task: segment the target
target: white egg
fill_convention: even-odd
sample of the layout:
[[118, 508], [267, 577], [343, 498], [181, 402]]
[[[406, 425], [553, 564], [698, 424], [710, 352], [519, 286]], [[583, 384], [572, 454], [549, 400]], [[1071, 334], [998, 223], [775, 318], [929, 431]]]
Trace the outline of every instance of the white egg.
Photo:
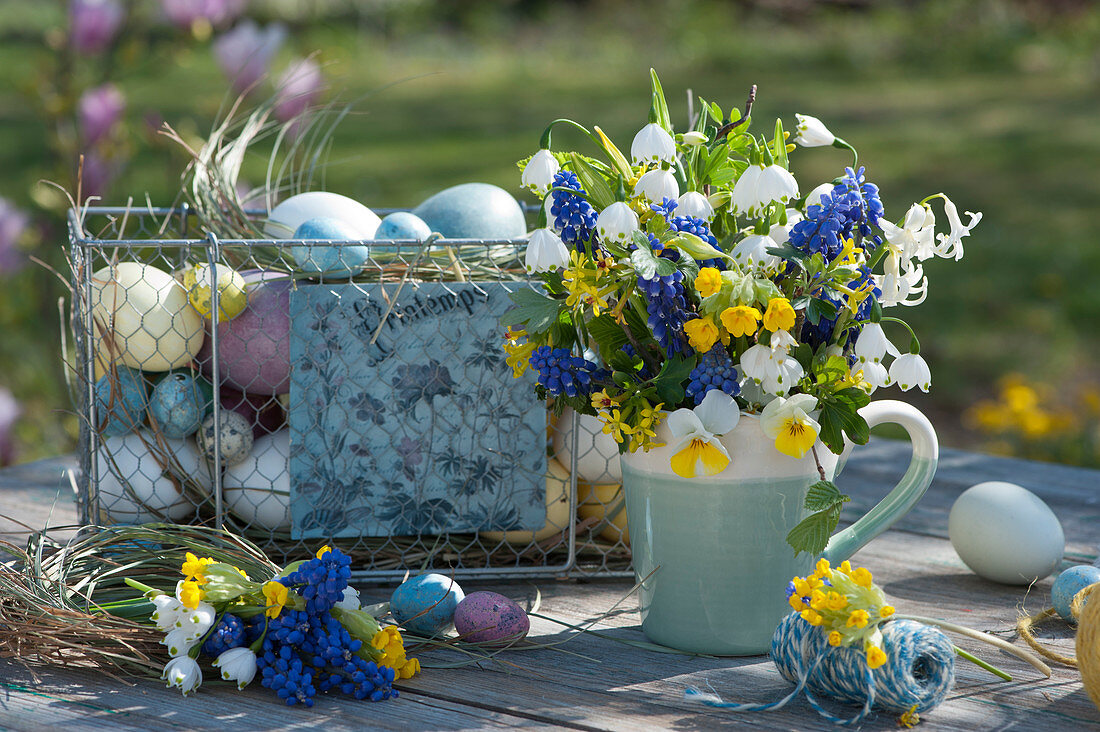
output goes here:
[[[622, 482], [622, 474], [618, 446], [611, 435], [602, 433], [604, 423], [599, 417], [590, 415], [580, 415], [577, 432], [576, 463], [577, 480], [592, 484], [613, 484]], [[554, 456], [567, 468], [572, 467], [573, 449], [573, 410], [566, 408], [557, 422], [557, 427], [553, 431]]]
[[273, 238], [282, 239], [290, 238], [302, 223], [320, 217], [339, 219], [350, 227], [360, 239], [373, 239], [381, 220], [372, 210], [357, 201], [342, 195], [321, 191], [314, 191], [295, 195], [279, 204], [272, 210], [264, 229], [265, 233]]
[[[91, 307], [98, 328], [95, 335], [96, 349], [101, 356], [115, 359], [130, 367], [146, 371], [165, 371], [188, 364], [199, 351], [205, 337], [202, 317], [189, 303], [186, 290], [168, 273], [149, 265], [132, 262], [124, 262], [98, 270], [92, 276]], [[113, 349], [102, 342], [103, 334], [99, 328], [112, 335]]]
[[502, 539], [514, 545], [524, 546], [533, 542], [539, 542], [559, 534], [573, 523], [570, 511], [570, 472], [555, 459], [549, 459], [546, 483], [546, 525], [535, 532], [519, 530], [504, 532], [482, 532], [481, 536], [492, 542], [498, 542]]
[[959, 556], [970, 569], [980, 576], [1003, 584], [1026, 585], [1050, 575], [1061, 563], [1065, 546], [1063, 529], [1058, 519], [1048, 506], [1035, 494], [1015, 484], [992, 480], [973, 486], [960, 495], [950, 511], [948, 526], [950, 540]]
[[191, 441], [170, 439], [163, 440], [172, 457], [165, 454], [162, 460], [152, 453], [147, 445], [157, 446], [151, 432], [144, 430], [120, 436], [108, 437], [101, 441], [97, 456], [97, 479], [99, 507], [106, 520], [112, 523], [131, 524], [169, 520], [180, 521], [194, 513], [194, 503], [178, 490], [175, 482], [165, 474], [166, 469], [174, 472], [177, 468], [172, 462], [201, 489], [208, 492], [211, 481], [210, 474]]
[[256, 439], [251, 453], [245, 460], [226, 469], [223, 481], [223, 499], [230, 510], [250, 528], [272, 531], [289, 529], [291, 523], [289, 461], [290, 447], [289, 430], [283, 430]]

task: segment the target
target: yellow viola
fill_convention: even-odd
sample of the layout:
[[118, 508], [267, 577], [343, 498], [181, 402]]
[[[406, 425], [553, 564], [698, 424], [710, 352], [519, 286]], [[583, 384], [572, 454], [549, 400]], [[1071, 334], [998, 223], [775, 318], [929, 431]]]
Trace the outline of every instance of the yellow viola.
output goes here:
[[799, 394], [788, 398], [778, 397], [765, 406], [760, 418], [760, 425], [765, 434], [774, 439], [776, 448], [781, 453], [796, 458], [802, 458], [816, 442], [821, 427], [811, 414], [817, 404], [817, 399], [811, 395]]
[[714, 475], [723, 471], [730, 462], [729, 454], [718, 438], [735, 428], [740, 416], [739, 408], [734, 398], [716, 389], [708, 392], [700, 404], [693, 409], [681, 408], [669, 415], [667, 425], [672, 436], [671, 447], [673, 454], [670, 462], [672, 470], [678, 475], [688, 478], [704, 475]]

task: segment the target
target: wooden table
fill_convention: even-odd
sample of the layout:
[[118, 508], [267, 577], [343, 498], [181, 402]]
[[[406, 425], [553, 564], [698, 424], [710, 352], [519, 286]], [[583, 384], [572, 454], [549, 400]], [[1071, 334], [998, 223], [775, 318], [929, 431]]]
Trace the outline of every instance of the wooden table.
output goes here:
[[[739, 725], [770, 729], [831, 729], [802, 699], [775, 713], [735, 714], [687, 704], [681, 699], [685, 687], [711, 685], [729, 701], [773, 701], [790, 690], [767, 657], [709, 659], [656, 653], [584, 634], [564, 645], [572, 654], [549, 649], [505, 654], [507, 665], [428, 670], [402, 685], [400, 700], [379, 705], [334, 696], [320, 696], [314, 709], [286, 708], [256, 684], [244, 692], [209, 684], [187, 700], [153, 680], [138, 680], [128, 687], [94, 672], [60, 668], [39, 669], [39, 682], [18, 664], [0, 661], [0, 729], [303, 729], [457, 729], [514, 726], [583, 729], [706, 729]], [[857, 555], [856, 562], [868, 566], [900, 611], [945, 619], [1012, 638], [1016, 617], [1049, 604], [1050, 578], [1028, 589], [998, 585], [978, 578], [965, 568], [946, 539], [947, 515], [955, 497], [972, 484], [991, 479], [1013, 480], [1039, 494], [1062, 520], [1067, 540], [1067, 561], [1092, 562], [1100, 535], [1100, 472], [945, 450], [934, 485], [914, 511]], [[1013, 657], [979, 643], [957, 638], [956, 643], [1012, 673], [1016, 680], [1006, 683], [965, 662], [958, 663], [956, 687], [942, 706], [922, 717], [922, 728], [957, 730], [1065, 730], [1100, 727], [1100, 713], [1084, 693], [1077, 670], [1055, 665], [1049, 680]], [[33, 526], [67, 523], [75, 520], [63, 459], [0, 471], [0, 512]], [[858, 516], [900, 475], [909, 453], [906, 444], [878, 441], [856, 452], [839, 485], [855, 498], [845, 515]], [[572, 623], [601, 615], [630, 589], [628, 580], [539, 582], [543, 613]], [[623, 610], [596, 626], [615, 638], [643, 640], [633, 597]], [[1059, 622], [1041, 628], [1052, 647], [1072, 655], [1073, 631]], [[531, 635], [541, 640], [565, 638], [561, 626], [535, 619]], [[863, 725], [863, 729], [898, 729], [897, 717], [878, 712]], [[534, 596], [533, 583], [493, 587], [516, 598]], [[385, 600], [387, 589], [364, 588], [365, 602]], [[19, 528], [0, 524], [0, 530], [19, 532]]]

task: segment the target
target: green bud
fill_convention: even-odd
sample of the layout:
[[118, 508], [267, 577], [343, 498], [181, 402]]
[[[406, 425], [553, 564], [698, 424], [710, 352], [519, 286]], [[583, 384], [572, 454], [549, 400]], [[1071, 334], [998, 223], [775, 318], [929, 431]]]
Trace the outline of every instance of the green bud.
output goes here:
[[215, 563], [204, 566], [203, 573], [208, 581], [202, 586], [205, 601], [212, 603], [219, 603], [237, 599], [242, 595], [259, 591], [262, 584], [247, 580], [235, 567], [226, 563]]

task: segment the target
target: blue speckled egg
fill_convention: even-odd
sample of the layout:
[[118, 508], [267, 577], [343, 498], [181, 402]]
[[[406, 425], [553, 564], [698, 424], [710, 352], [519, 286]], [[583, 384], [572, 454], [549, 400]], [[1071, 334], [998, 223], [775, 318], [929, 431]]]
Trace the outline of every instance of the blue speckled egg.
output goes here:
[[522, 237], [526, 234], [526, 221], [520, 204], [504, 189], [486, 183], [467, 183], [447, 189], [430, 197], [413, 210], [413, 214], [419, 216], [432, 231], [437, 231], [447, 238], [500, 239], [510, 239]]
[[455, 609], [464, 598], [465, 594], [459, 585], [450, 578], [440, 574], [430, 573], [412, 577], [401, 584], [394, 592], [390, 601], [390, 610], [397, 622], [412, 633], [426, 637], [442, 635], [453, 626]]
[[133, 431], [144, 422], [148, 396], [147, 387], [141, 372], [124, 366], [116, 366], [114, 377], [109, 373], [103, 375], [97, 382], [95, 387], [96, 401], [96, 420], [99, 433], [105, 436], [121, 436]]
[[498, 593], [487, 591], [478, 591], [466, 596], [458, 605], [454, 614], [454, 623], [456, 631], [464, 640], [481, 643], [510, 642], [524, 638], [530, 629], [530, 621], [524, 610], [514, 601]]
[[[306, 274], [322, 274], [327, 277], [351, 277], [361, 272], [369, 257], [369, 248], [363, 245], [343, 246], [321, 245], [315, 246], [302, 245], [291, 247], [291, 253], [299, 269]], [[295, 230], [292, 239], [306, 241], [315, 240], [357, 241], [361, 239], [353, 228], [339, 219], [323, 217], [306, 220]]]
[[429, 226], [419, 217], [409, 212], [399, 211], [390, 214], [383, 218], [375, 236], [375, 240], [409, 240], [424, 241], [431, 233]]
[[1100, 582], [1100, 568], [1089, 565], [1078, 565], [1065, 570], [1057, 578], [1052, 587], [1052, 604], [1060, 616], [1068, 622], [1075, 623], [1070, 609], [1070, 605], [1075, 595], [1089, 585]]
[[166, 438], [179, 439], [191, 435], [199, 429], [206, 411], [207, 398], [196, 379], [186, 372], [179, 371], [169, 373], [157, 383], [152, 392], [149, 402], [149, 416]]
[[[251, 425], [241, 414], [223, 408], [220, 412], [220, 428], [217, 432], [219, 436], [221, 464], [227, 466], [239, 463], [246, 459], [252, 450], [254, 440]], [[216, 432], [214, 414], [210, 413], [203, 421], [197, 433], [197, 445], [208, 461], [215, 462], [215, 449], [214, 440]]]

